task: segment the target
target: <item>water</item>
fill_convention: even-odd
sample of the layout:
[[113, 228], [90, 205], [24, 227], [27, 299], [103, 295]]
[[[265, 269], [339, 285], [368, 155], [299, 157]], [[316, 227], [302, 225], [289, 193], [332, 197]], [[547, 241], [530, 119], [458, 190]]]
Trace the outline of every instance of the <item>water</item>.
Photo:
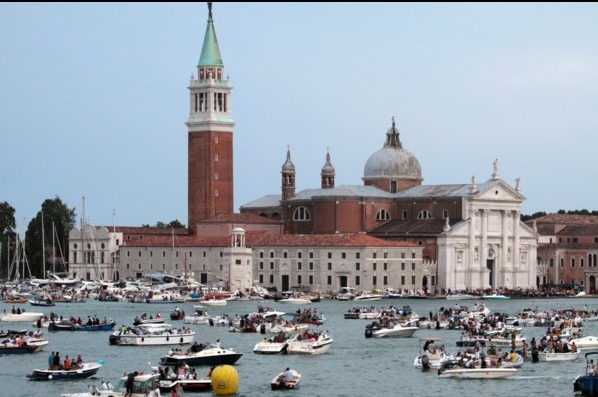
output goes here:
[[[418, 330], [412, 338], [382, 339], [364, 337], [366, 320], [345, 320], [343, 313], [358, 303], [325, 300], [312, 306], [324, 313], [327, 320], [323, 327], [333, 336], [334, 342], [329, 352], [318, 356], [286, 355], [258, 355], [253, 353], [253, 347], [263, 336], [259, 334], [230, 333], [227, 327], [185, 324], [197, 332], [195, 340], [202, 342], [213, 342], [220, 338], [223, 346], [245, 354], [235, 365], [241, 382], [236, 397], [275, 396], [285, 393], [297, 396], [429, 396], [456, 397], [492, 395], [561, 397], [574, 395], [572, 384], [575, 377], [584, 370], [585, 358], [581, 357], [572, 362], [550, 363], [525, 363], [514, 377], [502, 380], [474, 380], [440, 379], [435, 370], [424, 372], [413, 367], [413, 362], [418, 350], [418, 338], [429, 336], [442, 337], [449, 351], [457, 352], [455, 342], [461, 334], [457, 330]], [[28, 355], [0, 356], [0, 395], [27, 397], [59, 397], [61, 393], [83, 392], [89, 384], [99, 386], [102, 380], [110, 380], [114, 385], [121, 374], [136, 371], [150, 372], [150, 365], [158, 365], [161, 356], [169, 350], [168, 346], [150, 347], [110, 346], [108, 342], [110, 332], [58, 332], [50, 333], [45, 330], [44, 334], [50, 342], [44, 351]], [[167, 304], [124, 303], [89, 301], [72, 304], [59, 303], [53, 308], [25, 306], [26, 310], [47, 313], [54, 312], [65, 317], [95, 315], [114, 319], [118, 325], [131, 325], [135, 316], [144, 312], [155, 315], [158, 311], [167, 316], [177, 306], [190, 315], [193, 311], [193, 303]], [[28, 380], [25, 375], [33, 369], [46, 367], [48, 354], [54, 350], [74, 358], [81, 354], [85, 361], [104, 360], [104, 365], [95, 378], [77, 381], [45, 382]], [[497, 302], [484, 301], [490, 309], [497, 312], [515, 314], [526, 308], [554, 309], [583, 308], [598, 310], [595, 297], [552, 299], [514, 300]], [[227, 314], [232, 316], [256, 311], [259, 303], [288, 313], [310, 306], [278, 304], [272, 301], [230, 301], [227, 306], [208, 308], [210, 315]], [[415, 312], [423, 316], [444, 306], [455, 305], [455, 301], [428, 299], [399, 299], [374, 302], [361, 302], [361, 306], [410, 305]], [[299, 389], [292, 391], [270, 391], [270, 380], [287, 366], [298, 370], [303, 376]], [[523, 331], [528, 340], [541, 338], [546, 330], [541, 327], [524, 327]], [[34, 329], [31, 323], [0, 323], [0, 329]], [[598, 335], [598, 322], [586, 322], [583, 329], [585, 335]], [[208, 367], [196, 367], [197, 375], [202, 377], [208, 373]], [[202, 393], [186, 393], [186, 395], [215, 396], [213, 391]], [[12, 309], [12, 305], [0, 303], [0, 311]], [[174, 326], [183, 326], [183, 321], [170, 321]], [[475, 301], [463, 301], [462, 304], [472, 306]]]

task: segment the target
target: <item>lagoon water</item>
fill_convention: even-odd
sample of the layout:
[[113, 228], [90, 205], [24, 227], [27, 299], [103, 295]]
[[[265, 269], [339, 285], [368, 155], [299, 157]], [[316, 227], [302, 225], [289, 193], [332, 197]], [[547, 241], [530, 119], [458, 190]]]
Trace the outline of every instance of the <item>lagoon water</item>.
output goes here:
[[[433, 336], [443, 338], [448, 351], [455, 354], [458, 350], [455, 343], [461, 333], [457, 330], [418, 330], [412, 338], [365, 338], [365, 327], [371, 320], [344, 320], [344, 313], [350, 308], [358, 306], [395, 307], [410, 306], [420, 317], [457, 303], [471, 307], [476, 301], [449, 301], [441, 299], [393, 299], [373, 302], [348, 302], [327, 300], [309, 305], [291, 305], [268, 301], [234, 301], [225, 306], [207, 308], [211, 316], [222, 314], [241, 315], [256, 311], [259, 304], [289, 313], [308, 307], [316, 308], [326, 316], [326, 322], [322, 328], [332, 335], [334, 342], [328, 353], [316, 356], [290, 355], [260, 355], [252, 353], [254, 346], [264, 335], [229, 332], [229, 327], [185, 324], [181, 321], [166, 321], [176, 326], [187, 326], [196, 331], [195, 341], [210, 343], [220, 339], [223, 346], [245, 354], [235, 365], [240, 381], [239, 389], [235, 395], [239, 397], [278, 396], [282, 393], [298, 396], [425, 396], [460, 397], [493, 395], [504, 396], [528, 396], [561, 397], [574, 395], [572, 383], [576, 376], [585, 371], [585, 359], [582, 354], [576, 361], [556, 363], [525, 363], [514, 377], [501, 380], [480, 380], [440, 379], [435, 369], [425, 372], [413, 368], [413, 361], [418, 351], [419, 337]], [[110, 332], [49, 332], [44, 328], [44, 336], [51, 342], [43, 351], [32, 354], [0, 356], [0, 396], [29, 397], [59, 397], [61, 393], [84, 392], [90, 383], [99, 387], [102, 379], [115, 384], [121, 375], [135, 370], [149, 372], [152, 365], [159, 365], [160, 357], [170, 350], [168, 346], [149, 347], [111, 346], [108, 341]], [[172, 304], [121, 303], [90, 300], [85, 303], [58, 303], [53, 307], [35, 307], [21, 304], [28, 311], [43, 312], [49, 315], [51, 311], [64, 317], [93, 315], [115, 319], [117, 327], [121, 325], [132, 325], [134, 318], [144, 312], [154, 315], [158, 312], [169, 318], [169, 313], [177, 306], [189, 314], [193, 313], [193, 302]], [[62, 360], [66, 354], [73, 358], [80, 354], [87, 361], [104, 360], [104, 365], [95, 378], [76, 381], [31, 381], [24, 376], [35, 368], [46, 368], [49, 352], [59, 350]], [[535, 299], [483, 302], [494, 312], [517, 314], [526, 308], [555, 309], [581, 309], [598, 310], [598, 300], [594, 298], [560, 298], [556, 299]], [[270, 391], [270, 380], [287, 366], [298, 370], [303, 376], [299, 389], [292, 391]], [[540, 339], [547, 330], [542, 327], [524, 327], [523, 332], [529, 341], [533, 337]], [[31, 323], [0, 323], [0, 329], [35, 329]], [[598, 322], [583, 323], [583, 335], [598, 335]], [[199, 378], [208, 373], [209, 367], [195, 367]], [[187, 396], [216, 396], [213, 391], [199, 393], [186, 393]], [[0, 303], [0, 311], [11, 311], [12, 305]]]

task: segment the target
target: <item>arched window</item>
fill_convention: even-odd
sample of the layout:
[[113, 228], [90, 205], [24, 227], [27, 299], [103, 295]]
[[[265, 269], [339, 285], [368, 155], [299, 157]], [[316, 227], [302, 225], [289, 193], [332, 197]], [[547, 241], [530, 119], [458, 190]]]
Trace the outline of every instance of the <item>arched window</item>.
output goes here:
[[384, 209], [380, 209], [376, 215], [376, 220], [379, 221], [385, 221], [390, 220], [390, 215], [388, 211]]
[[305, 207], [299, 207], [295, 209], [293, 216], [293, 220], [296, 221], [309, 221], [311, 217], [310, 216], [309, 210]]
[[423, 210], [418, 213], [417, 219], [431, 219], [433, 218], [431, 213], [430, 212], [426, 210]]

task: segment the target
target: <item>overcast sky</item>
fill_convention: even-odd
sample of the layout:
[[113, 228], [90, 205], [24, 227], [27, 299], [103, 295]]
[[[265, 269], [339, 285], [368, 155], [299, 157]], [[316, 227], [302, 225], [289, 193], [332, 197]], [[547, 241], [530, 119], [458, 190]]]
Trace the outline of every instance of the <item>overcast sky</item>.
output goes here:
[[[363, 168], [369, 156], [383, 147], [386, 132], [395, 116], [403, 147], [419, 159], [425, 184], [457, 184], [490, 179], [494, 159], [499, 159], [499, 176], [513, 186], [519, 177], [525, 214], [581, 209], [598, 210], [598, 154], [598, 3], [213, 3], [213, 18], [225, 69], [233, 84], [235, 213], [240, 206], [268, 194], [281, 194], [281, 169], [289, 146], [295, 167], [297, 191], [320, 187], [320, 174], [328, 149], [336, 172], [336, 185], [362, 185]], [[0, 148], [0, 202], [6, 201], [15, 208], [18, 227], [21, 231], [38, 212], [44, 200], [59, 197], [81, 217], [85, 196], [85, 216], [92, 224], [130, 226], [178, 220], [187, 226], [187, 120], [189, 113], [189, 80], [198, 62], [208, 17], [207, 3], [0, 3]]]

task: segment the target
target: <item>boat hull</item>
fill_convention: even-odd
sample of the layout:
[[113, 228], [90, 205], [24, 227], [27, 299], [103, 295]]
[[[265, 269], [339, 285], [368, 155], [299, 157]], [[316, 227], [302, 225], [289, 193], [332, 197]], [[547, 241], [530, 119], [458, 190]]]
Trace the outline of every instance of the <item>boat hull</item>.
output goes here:
[[66, 324], [62, 324], [50, 322], [48, 325], [48, 330], [51, 331], [110, 331], [114, 329], [115, 323], [102, 324], [96, 325], [84, 325]]
[[439, 371], [439, 377], [444, 378], [448, 378], [452, 377], [456, 378], [473, 379], [503, 379], [514, 375], [517, 373], [517, 369], [513, 368], [465, 368], [459, 368], [455, 369], [450, 369], [443, 371]]
[[111, 345], [136, 346], [148, 346], [171, 345], [183, 345], [192, 343], [195, 336], [195, 332], [185, 334], [153, 335], [136, 335], [134, 334], [110, 335], [109, 341]]
[[37, 369], [30, 373], [26, 375], [28, 379], [37, 380], [70, 380], [83, 379], [91, 377], [97, 374], [102, 365], [98, 364], [86, 364], [82, 369], [68, 370], [51, 370]]
[[159, 386], [161, 393], [166, 393], [170, 392], [175, 388], [177, 384], [180, 384], [184, 392], [199, 392], [211, 390], [212, 388], [211, 379], [186, 379], [182, 380], [159, 380]]
[[32, 353], [39, 349], [39, 346], [35, 345], [28, 345], [26, 346], [0, 346], [0, 355], [13, 354], [25, 354]]
[[185, 355], [166, 355], [161, 358], [161, 365], [177, 365], [183, 362], [190, 366], [200, 366], [204, 365], [208, 366], [231, 365], [237, 362], [241, 358], [243, 354], [228, 350], [215, 348], [217, 349], [211, 349], [207, 352], [202, 351], [197, 353], [193, 353]]

